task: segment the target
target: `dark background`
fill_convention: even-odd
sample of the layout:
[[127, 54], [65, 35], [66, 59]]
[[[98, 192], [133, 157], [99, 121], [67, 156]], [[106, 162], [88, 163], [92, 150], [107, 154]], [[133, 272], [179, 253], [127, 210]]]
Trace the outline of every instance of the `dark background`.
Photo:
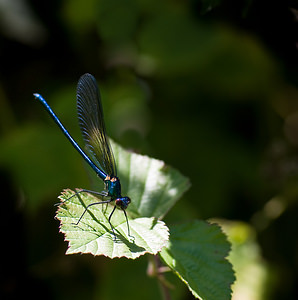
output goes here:
[[[156, 280], [146, 276], [147, 256], [134, 261], [84, 255], [65, 256], [66, 244], [58, 230], [59, 223], [54, 218], [56, 197], [63, 188], [90, 187], [90, 181], [82, 160], [33, 96], [34, 91], [41, 93], [80, 144], [81, 138], [77, 123], [75, 96], [77, 79], [85, 72], [92, 73], [98, 80], [102, 96], [108, 134], [125, 148], [163, 160], [191, 179], [192, 187], [165, 219], [168, 224], [195, 218], [207, 219], [215, 217], [246, 222], [255, 232], [260, 255], [274, 278], [265, 288], [267, 295], [255, 299], [297, 299], [298, 229], [297, 223], [298, 177], [298, 65], [297, 46], [298, 6], [296, 1], [217, 0], [187, 1], [94, 0], [60, 1], [1, 1], [0, 8], [0, 129], [1, 227], [1, 272], [4, 278], [0, 283], [1, 299], [16, 299], [28, 297], [32, 299], [108, 299], [154, 299], [160, 297]], [[170, 276], [177, 288], [172, 292], [175, 299], [193, 298], [181, 282]]]

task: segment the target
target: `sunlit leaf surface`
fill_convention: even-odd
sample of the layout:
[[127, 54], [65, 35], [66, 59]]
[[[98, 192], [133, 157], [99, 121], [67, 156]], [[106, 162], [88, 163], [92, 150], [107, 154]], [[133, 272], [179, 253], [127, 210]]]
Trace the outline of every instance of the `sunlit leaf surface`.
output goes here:
[[[114, 206], [103, 204], [95, 205], [89, 208], [78, 225], [76, 225], [77, 221], [84, 211], [86, 206], [91, 203], [98, 202], [99, 199], [87, 193], [80, 193], [59, 206], [57, 213], [57, 219], [61, 221], [60, 230], [65, 235], [65, 239], [70, 244], [66, 254], [83, 253], [90, 253], [94, 255], [103, 255], [111, 258], [120, 257], [125, 257], [134, 259], [146, 253], [155, 254], [165, 246], [169, 236], [168, 229], [164, 223], [153, 217], [149, 218], [144, 217], [135, 219], [129, 219], [130, 235], [128, 237], [128, 230], [126, 220], [123, 212], [117, 209], [113, 215], [111, 221], [116, 236], [114, 236], [109, 223], [108, 218]], [[75, 191], [65, 190], [59, 198], [63, 201], [74, 195]]]

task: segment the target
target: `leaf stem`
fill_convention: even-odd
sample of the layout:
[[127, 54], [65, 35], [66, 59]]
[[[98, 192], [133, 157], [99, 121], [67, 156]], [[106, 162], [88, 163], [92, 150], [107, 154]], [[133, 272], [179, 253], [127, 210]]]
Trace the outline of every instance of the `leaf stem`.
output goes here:
[[151, 255], [149, 259], [149, 263], [147, 271], [148, 276], [152, 277], [156, 277], [158, 281], [163, 300], [171, 300], [171, 297], [169, 289], [174, 287], [165, 279], [164, 272], [171, 270], [167, 267], [163, 266], [162, 265], [159, 255]]

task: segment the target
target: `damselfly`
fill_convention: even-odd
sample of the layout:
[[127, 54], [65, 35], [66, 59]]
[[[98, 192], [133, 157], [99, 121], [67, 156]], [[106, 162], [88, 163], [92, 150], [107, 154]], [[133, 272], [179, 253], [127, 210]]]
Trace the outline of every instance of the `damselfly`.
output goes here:
[[50, 115], [74, 147], [102, 180], [104, 180], [105, 190], [101, 192], [97, 192], [84, 189], [78, 191], [67, 200], [81, 192], [88, 192], [102, 197], [107, 200], [95, 202], [87, 205], [84, 211], [81, 215], [76, 224], [77, 226], [90, 206], [101, 204], [115, 202], [114, 207], [109, 216], [108, 220], [115, 239], [116, 237], [115, 232], [111, 222], [111, 218], [116, 208], [120, 209], [124, 212], [127, 224], [128, 232], [128, 236], [130, 236], [130, 232], [126, 209], [131, 201], [129, 197], [122, 197], [120, 180], [117, 176], [117, 170], [114, 157], [106, 132], [100, 95], [96, 81], [92, 75], [87, 73], [81, 76], [78, 82], [77, 91], [77, 108], [80, 128], [87, 148], [90, 155], [88, 156], [76, 142], [65, 128], [51, 108], [42, 96], [36, 93], [34, 94], [35, 98], [39, 100]]

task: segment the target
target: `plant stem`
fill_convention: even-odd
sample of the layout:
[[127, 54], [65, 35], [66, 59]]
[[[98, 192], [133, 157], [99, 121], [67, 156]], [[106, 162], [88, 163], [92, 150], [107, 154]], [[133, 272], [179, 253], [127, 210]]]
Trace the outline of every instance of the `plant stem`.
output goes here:
[[[147, 274], [152, 277], [157, 277], [163, 300], [171, 300], [171, 296], [169, 290], [171, 286], [171, 284], [166, 280], [164, 275], [165, 269], [162, 265], [160, 259], [158, 255], [154, 255], [156, 256], [150, 256], [149, 266], [148, 267]], [[165, 270], [168, 271], [168, 269]]]

